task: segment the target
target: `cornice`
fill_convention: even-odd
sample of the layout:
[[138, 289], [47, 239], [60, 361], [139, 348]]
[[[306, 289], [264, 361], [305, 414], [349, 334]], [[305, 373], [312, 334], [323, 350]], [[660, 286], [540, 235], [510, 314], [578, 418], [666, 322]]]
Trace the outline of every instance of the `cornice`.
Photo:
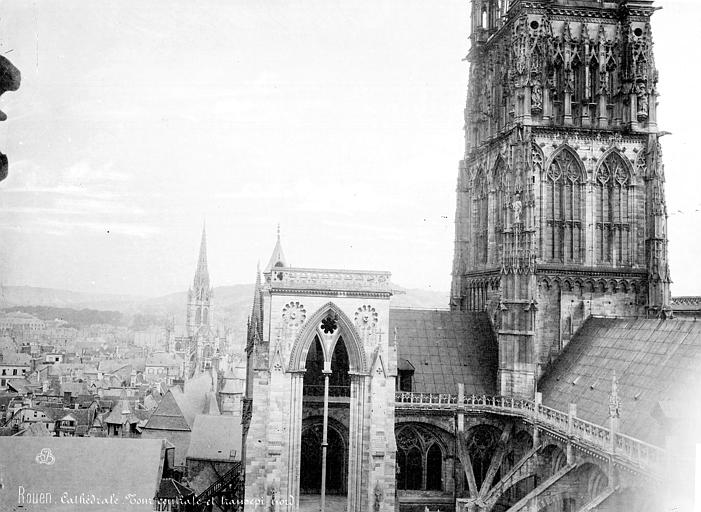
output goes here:
[[307, 296], [323, 296], [346, 297], [381, 299], [389, 299], [393, 292], [378, 292], [358, 291], [334, 289], [315, 289], [293, 288], [286, 287], [284, 288], [270, 287], [269, 292], [274, 295]]

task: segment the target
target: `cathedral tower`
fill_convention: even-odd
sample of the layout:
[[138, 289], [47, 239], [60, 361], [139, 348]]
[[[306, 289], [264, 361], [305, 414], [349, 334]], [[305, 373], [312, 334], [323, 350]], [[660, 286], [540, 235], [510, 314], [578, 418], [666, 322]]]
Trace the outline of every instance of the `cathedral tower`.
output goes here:
[[654, 9], [652, 0], [472, 0], [472, 24], [469, 85], [465, 118], [465, 155], [460, 164], [457, 191], [456, 232], [451, 299], [452, 309], [489, 311], [499, 340], [499, 393], [532, 396], [539, 376], [589, 315], [666, 315], [669, 311], [669, 286], [663, 168], [656, 120], [657, 76], [653, 58], [650, 19]]
[[211, 309], [212, 289], [210, 285], [209, 275], [207, 265], [206, 238], [206, 230], [203, 225], [201, 242], [197, 267], [193, 281], [193, 285], [188, 291], [187, 319], [186, 322], [188, 336], [194, 337], [202, 327], [211, 325]]

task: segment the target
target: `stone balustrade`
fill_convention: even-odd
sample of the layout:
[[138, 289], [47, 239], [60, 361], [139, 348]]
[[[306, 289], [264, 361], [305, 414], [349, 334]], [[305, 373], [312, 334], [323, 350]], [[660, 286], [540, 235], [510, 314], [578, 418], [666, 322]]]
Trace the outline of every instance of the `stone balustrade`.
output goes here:
[[360, 291], [389, 294], [392, 290], [389, 272], [376, 271], [332, 270], [280, 267], [271, 269], [269, 273], [265, 273], [267, 286], [278, 289], [313, 290], [336, 291]]
[[570, 439], [576, 444], [589, 447], [608, 455], [612, 454], [623, 462], [650, 473], [658, 472], [664, 465], [666, 454], [664, 449], [620, 433], [616, 433], [614, 447], [611, 442], [611, 431], [607, 428], [581, 419], [572, 414], [553, 409], [535, 401], [512, 397], [480, 395], [468, 395], [464, 396], [449, 394], [399, 392], [395, 394], [395, 409], [430, 410], [450, 410], [466, 412], [489, 412], [519, 417], [541, 428], [549, 429]]

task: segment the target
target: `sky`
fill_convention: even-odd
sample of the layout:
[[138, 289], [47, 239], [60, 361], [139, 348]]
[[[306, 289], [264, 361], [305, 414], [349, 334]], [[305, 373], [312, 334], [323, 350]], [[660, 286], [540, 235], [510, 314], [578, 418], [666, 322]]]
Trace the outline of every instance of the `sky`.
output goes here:
[[[156, 296], [186, 289], [195, 271], [201, 228], [206, 219], [210, 275], [215, 285], [253, 282], [258, 260], [264, 266], [274, 246], [278, 222], [288, 263], [302, 267], [388, 270], [402, 287], [449, 290], [452, 261], [457, 168], [464, 151], [463, 123], [468, 67], [462, 60], [468, 51], [469, 4], [468, 0], [325, 0], [207, 1], [3, 0], [0, 4], [0, 49], [22, 72], [21, 88], [0, 97], [0, 107], [9, 117], [0, 127], [0, 149], [10, 157], [10, 176], [0, 184], [0, 283], [94, 292]], [[695, 97], [700, 71], [692, 56], [701, 15], [701, 4], [690, 0], [657, 0], [663, 8], [652, 19], [660, 75], [659, 129], [673, 133], [664, 137], [673, 295], [701, 295], [697, 225], [701, 224], [701, 177], [696, 150], [701, 107]]]

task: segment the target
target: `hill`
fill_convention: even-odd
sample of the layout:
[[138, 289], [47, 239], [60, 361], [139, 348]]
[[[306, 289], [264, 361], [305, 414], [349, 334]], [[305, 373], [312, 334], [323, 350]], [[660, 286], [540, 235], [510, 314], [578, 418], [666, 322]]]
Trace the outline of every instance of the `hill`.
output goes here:
[[[40, 317], [53, 314], [50, 308], [62, 308], [58, 317], [85, 318], [77, 312], [72, 314], [69, 310], [91, 310], [91, 317], [103, 319], [112, 318], [116, 321], [129, 323], [129, 319], [139, 316], [162, 321], [172, 319], [176, 325], [184, 323], [186, 310], [187, 292], [185, 291], [152, 298], [78, 292], [57, 289], [39, 288], [24, 286], [6, 286], [1, 289], [0, 298], [0, 309], [22, 310], [36, 315], [38, 306], [44, 308]], [[246, 322], [250, 313], [253, 296], [254, 284], [238, 284], [217, 287], [213, 290], [215, 317], [224, 327], [232, 328], [237, 333], [245, 332]], [[405, 308], [444, 309], [448, 304], [448, 293], [430, 290], [412, 289], [404, 289], [395, 285], [395, 293], [391, 300], [391, 306]], [[114, 312], [120, 312], [125, 318], [115, 317]]]

